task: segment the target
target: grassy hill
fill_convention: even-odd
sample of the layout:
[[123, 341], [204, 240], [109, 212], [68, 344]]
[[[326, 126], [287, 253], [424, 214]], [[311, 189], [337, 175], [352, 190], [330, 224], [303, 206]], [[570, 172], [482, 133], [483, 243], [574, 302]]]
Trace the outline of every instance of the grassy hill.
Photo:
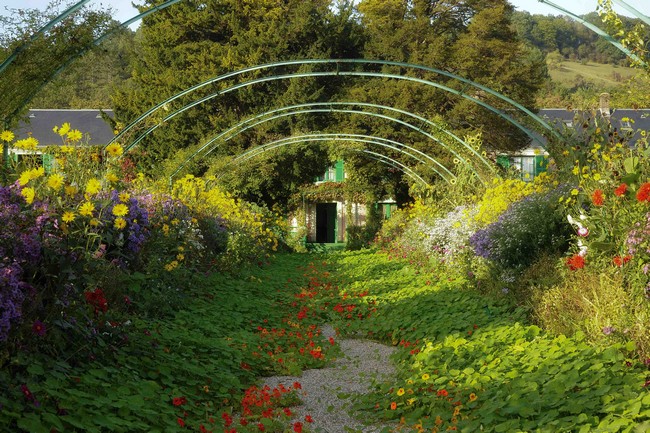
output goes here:
[[549, 62], [549, 73], [553, 81], [568, 87], [572, 87], [578, 82], [583, 80], [592, 82], [597, 85], [610, 88], [621, 86], [630, 78], [640, 73], [640, 70], [631, 68], [607, 64], [600, 64], [591, 62], [583, 63], [571, 61], [564, 61], [557, 63], [553, 63]]

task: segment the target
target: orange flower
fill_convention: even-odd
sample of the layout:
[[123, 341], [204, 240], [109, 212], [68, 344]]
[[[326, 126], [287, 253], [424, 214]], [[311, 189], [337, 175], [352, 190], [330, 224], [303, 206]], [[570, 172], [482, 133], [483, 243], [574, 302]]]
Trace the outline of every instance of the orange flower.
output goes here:
[[640, 186], [638, 191], [637, 192], [636, 197], [639, 202], [649, 201], [650, 197], [650, 183], [646, 182]]
[[390, 410], [394, 410], [398, 407], [397, 406], [396, 402], [391, 402], [390, 408], [392, 409]]
[[592, 197], [592, 201], [595, 206], [602, 206], [604, 202], [604, 198], [603, 191], [599, 189], [596, 189], [592, 194], [591, 199]]
[[618, 267], [622, 267], [623, 265], [627, 263], [631, 260], [631, 256], [627, 255], [623, 257], [619, 256], [615, 256], [612, 260], [614, 265]]
[[585, 264], [585, 262], [584, 257], [583, 257], [579, 255], [575, 255], [570, 257], [569, 257], [566, 262], [570, 269], [570, 270], [575, 271], [575, 270], [584, 268]]

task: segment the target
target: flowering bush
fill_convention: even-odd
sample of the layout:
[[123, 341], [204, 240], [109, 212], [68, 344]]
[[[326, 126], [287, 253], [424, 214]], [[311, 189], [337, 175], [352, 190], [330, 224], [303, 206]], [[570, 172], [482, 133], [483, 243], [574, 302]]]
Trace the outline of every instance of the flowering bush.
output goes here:
[[566, 188], [559, 188], [546, 193], [538, 193], [530, 195], [514, 203], [494, 222], [472, 235], [470, 242], [477, 255], [488, 260], [502, 270], [521, 271], [532, 263], [543, 254], [551, 254], [562, 251], [567, 248], [570, 235], [569, 226], [562, 213], [558, 211], [558, 199]]
[[221, 256], [220, 265], [226, 269], [235, 270], [245, 263], [260, 263], [267, 258], [272, 251], [276, 251], [279, 245], [281, 235], [287, 232], [286, 222], [276, 216], [272, 216], [260, 208], [256, 208], [234, 199], [214, 185], [214, 178], [199, 178], [189, 175], [174, 184], [172, 197], [180, 199], [195, 213], [201, 215], [220, 215], [225, 222], [224, 226], [228, 234], [226, 252]]
[[486, 189], [483, 195], [477, 204], [478, 209], [474, 217], [479, 226], [483, 227], [496, 221], [501, 214], [513, 203], [534, 192], [540, 192], [544, 190], [544, 185], [546, 178], [545, 174], [542, 174], [536, 178], [534, 182], [526, 182], [520, 179], [494, 178], [490, 187]]
[[445, 258], [451, 259], [466, 252], [468, 248], [470, 236], [474, 233], [477, 227], [475, 216], [477, 212], [476, 208], [468, 208], [463, 206], [459, 206], [442, 218], [436, 218], [430, 226], [420, 222], [418, 225], [425, 238], [423, 244], [426, 251], [431, 254], [436, 254]]

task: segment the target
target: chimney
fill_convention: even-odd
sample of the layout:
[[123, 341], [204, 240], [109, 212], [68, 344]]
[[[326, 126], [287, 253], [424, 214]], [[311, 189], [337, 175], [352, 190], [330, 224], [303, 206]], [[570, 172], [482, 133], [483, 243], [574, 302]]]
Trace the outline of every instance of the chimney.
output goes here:
[[600, 104], [599, 111], [603, 117], [608, 118], [610, 117], [610, 94], [608, 93], [601, 93], [600, 96]]

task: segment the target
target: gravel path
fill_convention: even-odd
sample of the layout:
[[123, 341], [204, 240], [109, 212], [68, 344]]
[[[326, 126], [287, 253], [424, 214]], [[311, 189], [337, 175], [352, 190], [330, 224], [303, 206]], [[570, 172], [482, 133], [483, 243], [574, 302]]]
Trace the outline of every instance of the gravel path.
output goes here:
[[[351, 432], [378, 433], [390, 425], [366, 425], [350, 414], [348, 408], [354, 396], [347, 400], [338, 397], [339, 393], [351, 394], [364, 393], [368, 391], [373, 380], [395, 376], [395, 370], [389, 357], [394, 352], [395, 348], [362, 339], [343, 339], [338, 341], [343, 355], [333, 363], [332, 367], [305, 371], [301, 377], [279, 376], [264, 378], [264, 384], [272, 388], [282, 384], [289, 388], [296, 380], [302, 384], [302, 405], [292, 409], [297, 415], [297, 420], [304, 420], [306, 414], [312, 415], [314, 422], [308, 426], [315, 431], [327, 433], [342, 433]], [[335, 333], [332, 327], [327, 325], [322, 328], [324, 338], [335, 337]]]

